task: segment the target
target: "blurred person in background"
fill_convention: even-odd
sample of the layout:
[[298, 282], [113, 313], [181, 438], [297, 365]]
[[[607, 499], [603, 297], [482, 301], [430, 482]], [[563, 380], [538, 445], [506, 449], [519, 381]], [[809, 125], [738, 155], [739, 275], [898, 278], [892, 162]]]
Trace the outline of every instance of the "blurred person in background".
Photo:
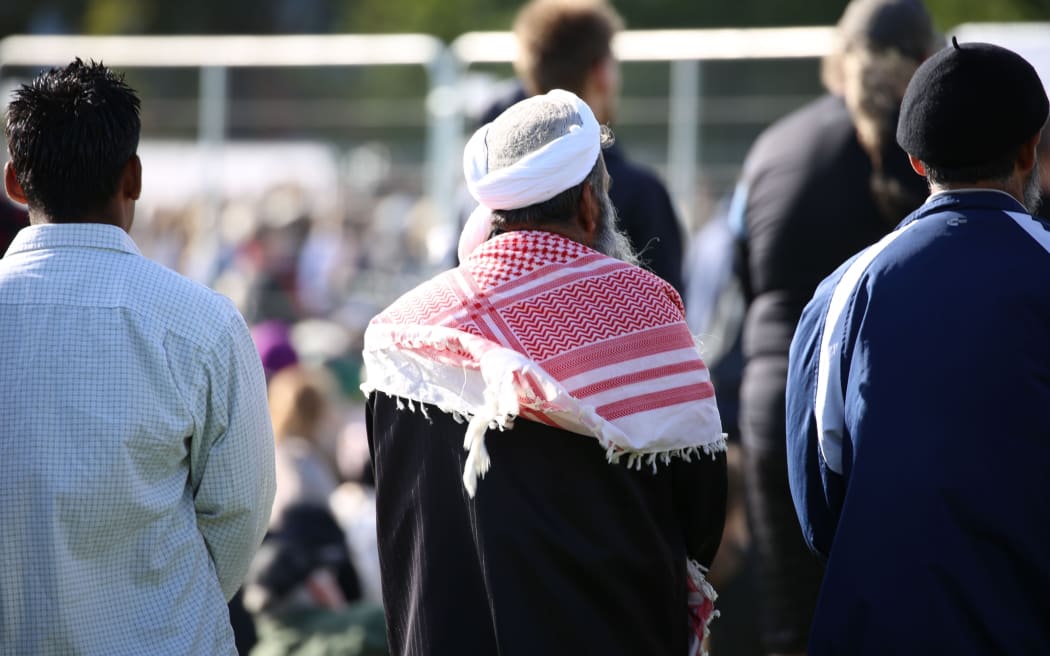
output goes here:
[[[342, 481], [329, 500], [329, 507], [346, 536], [352, 559], [360, 581], [363, 599], [382, 603], [382, 588], [376, 525], [376, 499], [374, 477], [367, 431], [366, 407], [354, 398], [337, 442], [337, 456], [338, 470]], [[356, 350], [359, 355], [364, 345], [360, 343]], [[356, 370], [363, 369], [358, 361]], [[359, 389], [359, 380], [354, 388]]]
[[742, 344], [745, 363], [740, 396], [740, 424], [748, 481], [749, 512], [760, 569], [763, 635], [768, 654], [803, 653], [821, 578], [821, 567], [805, 547], [791, 501], [786, 468], [784, 402], [790, 340], [804, 306], [821, 280], [855, 252], [879, 239], [925, 199], [926, 190], [894, 138], [901, 97], [915, 68], [941, 44], [928, 13], [919, 0], [853, 0], [837, 25], [834, 47], [823, 63], [822, 77], [829, 93], [771, 125], [756, 141], [746, 158], [729, 219], [740, 235], [738, 269], [748, 303]]
[[1050, 654], [1050, 567], [1045, 556], [1050, 539], [1047, 466], [1050, 461], [1050, 293], [1050, 223], [1032, 215], [1040, 198], [1036, 147], [1050, 107], [1044, 87], [1033, 67], [1016, 53], [986, 43], [951, 45], [929, 58], [916, 72], [903, 99], [897, 137], [915, 171], [929, 182], [930, 198], [894, 231], [847, 262], [821, 283], [800, 322], [790, 353], [787, 431], [791, 490], [807, 543], [828, 560], [807, 652], [812, 656], [839, 654]]
[[701, 352], [708, 366], [712, 383], [718, 391], [717, 401], [723, 428], [727, 434], [728, 489], [726, 526], [719, 552], [708, 576], [719, 593], [720, 620], [711, 640], [712, 653], [739, 656], [760, 656], [765, 653], [754, 627], [758, 597], [755, 552], [749, 531], [742, 449], [738, 425], [739, 409], [739, 389], [743, 366], [741, 332], [746, 306], [740, 283], [734, 271], [735, 238], [728, 219], [730, 199], [727, 195], [691, 241], [685, 267], [687, 290], [685, 301], [689, 327], [702, 345]]
[[2, 258], [10, 244], [21, 229], [30, 225], [28, 213], [24, 208], [10, 201], [6, 198], [0, 198], [0, 258]]
[[328, 392], [319, 373], [300, 365], [286, 367], [277, 372], [269, 382], [268, 395], [276, 445], [276, 492], [271, 517], [271, 526], [278, 520], [286, 508], [294, 503], [312, 503], [326, 506], [330, 496], [338, 484], [330, 458], [325, 455], [320, 445], [321, 431], [326, 425], [326, 415], [329, 409]]
[[[621, 84], [619, 65], [612, 51], [613, 36], [623, 28], [623, 20], [605, 0], [533, 0], [520, 9], [513, 26], [519, 48], [515, 68], [527, 95], [541, 94], [557, 88], [573, 92], [588, 104], [601, 124], [615, 125]], [[620, 144], [614, 144], [602, 151], [612, 183], [609, 194], [618, 216], [620, 226], [643, 265], [668, 282], [681, 294], [684, 290], [682, 273], [683, 253], [682, 229], [666, 188], [653, 172], [627, 158]]]
[[[338, 324], [319, 320], [305, 320], [296, 325], [296, 341], [300, 350], [293, 347], [291, 330], [281, 321], [268, 321], [251, 328], [269, 381], [269, 397], [276, 442], [277, 490], [270, 525], [277, 527], [286, 508], [305, 503], [328, 507], [343, 531], [363, 598], [378, 603], [382, 601], [376, 537], [375, 497], [365, 424], [364, 405], [359, 396], [360, 339], [352, 340]], [[355, 356], [349, 359], [350, 348]]]
[[269, 532], [253, 561], [244, 588], [244, 605], [255, 616], [258, 639], [251, 656], [383, 656], [387, 653], [383, 608], [379, 605], [362, 601], [358, 583], [342, 532], [329, 511], [323, 506], [308, 504], [293, 504], [283, 509], [277, 523], [279, 528]]
[[[290, 329], [283, 321], [269, 320], [251, 327], [250, 332], [254, 345], [259, 353], [265, 377], [269, 386], [269, 381], [279, 372], [298, 363], [298, 355], [291, 342]], [[254, 621], [251, 615], [244, 609], [242, 589], [230, 602], [228, 607], [238, 653], [242, 656], [247, 656], [257, 639]], [[276, 467], [278, 490], [280, 489], [280, 471], [288, 467]]]
[[233, 654], [236, 649], [225, 602], [237, 591], [265, 531], [274, 490], [273, 438], [267, 410], [263, 372], [244, 321], [229, 300], [141, 256], [129, 233], [141, 187], [139, 98], [121, 77], [101, 64], [77, 61], [45, 72], [15, 92], [3, 126], [11, 158], [4, 169], [5, 190], [13, 200], [28, 205], [32, 225], [19, 232], [0, 264], [0, 493], [0, 521], [4, 537], [0, 545], [0, 651], [13, 654]]
[[709, 377], [685, 322], [681, 299], [669, 283], [630, 263], [630, 246], [617, 228], [600, 147], [609, 136], [583, 101], [569, 91], [557, 90], [519, 102], [473, 135], [464, 152], [467, 183], [489, 228], [477, 242], [461, 241], [461, 265], [410, 291], [372, 320], [365, 336], [369, 437], [375, 472], [383, 593], [392, 652], [399, 654], [695, 654], [713, 611], [714, 592], [702, 575], [718, 548], [725, 518], [726, 468], [723, 436]]
[[[365, 480], [349, 480], [341, 483], [329, 498], [329, 508], [345, 535], [351, 558], [357, 573], [363, 599], [377, 603], [382, 603], [382, 586], [376, 526], [376, 498], [374, 485]], [[368, 480], [372, 478], [370, 462]]]
[[291, 323], [301, 318], [306, 314], [299, 300], [299, 286], [296, 279], [297, 269], [297, 259], [309, 225], [309, 219], [301, 217], [283, 225], [262, 224], [253, 239], [242, 245], [238, 257], [246, 275], [247, 286], [245, 302], [245, 316], [251, 321], [279, 320]]
[[284, 369], [298, 364], [299, 358], [297, 351], [292, 343], [290, 326], [283, 321], [274, 319], [265, 321], [252, 326], [250, 330], [253, 341], [259, 353], [266, 378], [268, 382], [278, 373]]

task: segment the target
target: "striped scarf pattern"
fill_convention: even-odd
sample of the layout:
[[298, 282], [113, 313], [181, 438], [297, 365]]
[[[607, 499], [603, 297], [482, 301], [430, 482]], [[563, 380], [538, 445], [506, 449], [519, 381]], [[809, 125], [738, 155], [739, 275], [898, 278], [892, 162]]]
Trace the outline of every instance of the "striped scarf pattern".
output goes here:
[[405, 400], [435, 405], [444, 411], [469, 421], [464, 442], [469, 454], [463, 482], [471, 496], [490, 463], [483, 443], [486, 428], [509, 428], [516, 416], [596, 438], [612, 463], [626, 457], [628, 466], [656, 465], [675, 456], [684, 457], [724, 450], [725, 443], [709, 373], [686, 325], [681, 299], [671, 286], [653, 274], [597, 252], [564, 236], [542, 231], [516, 231], [499, 235], [482, 244], [460, 267], [445, 272], [404, 295], [372, 320], [365, 334], [366, 394], [377, 390]]

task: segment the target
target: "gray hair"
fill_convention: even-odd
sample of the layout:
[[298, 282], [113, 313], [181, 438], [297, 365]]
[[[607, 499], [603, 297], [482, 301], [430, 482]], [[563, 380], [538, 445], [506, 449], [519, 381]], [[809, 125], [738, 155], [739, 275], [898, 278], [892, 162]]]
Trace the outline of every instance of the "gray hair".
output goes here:
[[488, 152], [488, 166], [490, 171], [501, 169], [512, 165], [524, 157], [568, 133], [572, 126], [583, 126], [583, 119], [573, 105], [555, 100], [547, 96], [534, 96], [511, 106], [492, 122], [486, 140]]
[[[583, 126], [583, 119], [573, 105], [544, 95], [528, 98], [510, 107], [491, 123], [486, 139], [489, 171], [493, 171], [513, 165], [524, 157], [568, 133], [573, 126]], [[607, 193], [604, 177], [605, 169], [600, 153], [591, 171], [581, 183], [562, 192], [545, 201], [527, 207], [515, 209], [494, 209], [493, 227], [500, 229], [511, 224], [533, 226], [567, 223], [575, 217], [583, 185], [589, 182], [600, 197]], [[601, 128], [601, 144], [603, 148], [613, 143], [612, 132], [605, 126]]]

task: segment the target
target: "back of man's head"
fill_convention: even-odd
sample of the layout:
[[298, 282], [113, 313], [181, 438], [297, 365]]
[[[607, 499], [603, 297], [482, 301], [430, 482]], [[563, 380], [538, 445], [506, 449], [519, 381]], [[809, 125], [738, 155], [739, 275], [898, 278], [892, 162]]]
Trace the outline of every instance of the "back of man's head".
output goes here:
[[600, 149], [613, 143], [611, 131], [599, 124], [589, 106], [571, 92], [557, 89], [546, 94], [525, 99], [509, 108], [492, 122], [479, 128], [464, 148], [464, 173], [470, 193], [479, 204], [465, 225], [458, 247], [459, 259], [463, 261], [494, 232], [521, 230], [545, 230], [559, 233], [613, 257], [635, 264], [637, 259], [628, 239], [616, 226], [616, 214], [608, 195], [608, 177]]
[[928, 179], [935, 184], [1007, 180], [1014, 174], [1016, 161], [1021, 148], [1028, 148], [1046, 123], [1050, 105], [1043, 84], [1034, 68], [1018, 54], [999, 46], [983, 43], [957, 43], [953, 43], [925, 61], [912, 78], [902, 103], [896, 140], [905, 151], [922, 162]]
[[934, 28], [932, 19], [921, 0], [851, 0], [836, 27], [831, 51], [822, 62], [822, 80], [830, 92], [840, 95], [844, 93], [850, 74], [848, 67], [850, 53], [865, 53], [900, 58], [911, 62], [914, 67], [943, 45], [943, 40]]
[[570, 132], [572, 126], [582, 126], [583, 119], [579, 112], [569, 103], [559, 101], [548, 96], [535, 96], [517, 103], [506, 110], [491, 123], [486, 140], [488, 151], [488, 169], [493, 171], [511, 166], [526, 156]]
[[13, 169], [31, 210], [41, 213], [54, 222], [75, 221], [103, 210], [115, 195], [126, 165], [137, 150], [140, 132], [139, 99], [122, 77], [99, 63], [85, 63], [77, 59], [66, 67], [48, 70], [17, 90], [7, 110], [4, 129]]
[[544, 93], [559, 87], [582, 96], [586, 80], [593, 67], [612, 55], [611, 45], [614, 34], [623, 27], [623, 21], [611, 6], [602, 0], [533, 0], [520, 9], [514, 24], [514, 32], [518, 39], [519, 53], [515, 66], [517, 72], [530, 94]]
[[943, 39], [934, 29], [932, 20], [921, 0], [853, 0], [846, 8], [836, 28], [832, 49], [822, 62], [822, 77], [827, 90], [843, 99], [858, 139], [871, 163], [870, 196], [888, 223], [892, 226], [924, 201], [925, 190], [912, 175], [895, 139], [900, 103], [910, 79], [921, 62], [942, 45]]
[[[525, 99], [509, 108], [490, 124], [485, 140], [488, 154], [488, 171], [496, 171], [513, 166], [528, 156], [582, 128], [584, 124], [584, 117], [572, 103], [548, 94]], [[553, 173], [545, 183], [550, 192], [539, 194], [547, 197], [526, 206], [494, 208], [498, 225], [505, 223], [532, 225], [554, 225], [568, 223], [576, 217], [583, 182], [590, 181], [598, 193], [604, 193], [604, 169], [600, 165], [596, 149], [595, 156], [585, 161], [572, 161], [577, 173], [567, 180], [567, 167]], [[595, 140], [596, 145], [607, 145], [611, 138], [611, 133], [604, 129]]]

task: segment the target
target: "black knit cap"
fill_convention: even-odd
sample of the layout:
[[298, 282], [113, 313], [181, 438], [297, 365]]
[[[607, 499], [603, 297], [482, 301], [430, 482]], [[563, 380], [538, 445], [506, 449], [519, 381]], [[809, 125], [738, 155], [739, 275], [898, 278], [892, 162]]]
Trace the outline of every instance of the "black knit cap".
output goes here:
[[958, 44], [953, 37], [952, 45], [934, 54], [919, 67], [910, 81], [902, 102], [896, 140], [905, 151], [932, 166], [949, 169], [986, 164], [1006, 154], [1038, 133], [1046, 121], [1050, 105], [1042, 83], [1033, 67], [1019, 55], [1002, 47], [984, 43]]

